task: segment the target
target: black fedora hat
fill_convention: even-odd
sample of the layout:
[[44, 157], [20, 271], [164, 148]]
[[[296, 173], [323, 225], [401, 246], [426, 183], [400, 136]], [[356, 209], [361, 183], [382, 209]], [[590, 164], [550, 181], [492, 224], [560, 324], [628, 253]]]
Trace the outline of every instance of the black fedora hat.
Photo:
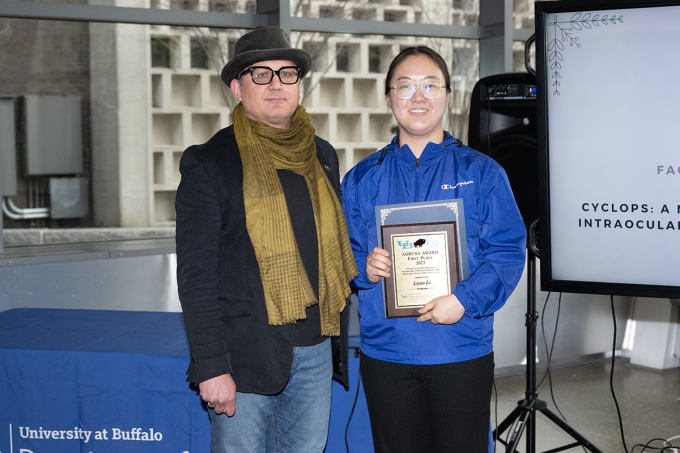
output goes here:
[[311, 56], [304, 50], [292, 48], [288, 35], [281, 29], [277, 27], [263, 27], [250, 32], [239, 38], [234, 47], [234, 56], [225, 66], [222, 71], [221, 76], [224, 83], [229, 85], [233, 79], [237, 78], [240, 72], [255, 63], [268, 60], [289, 60], [295, 63], [300, 69], [300, 78], [304, 77], [311, 67]]

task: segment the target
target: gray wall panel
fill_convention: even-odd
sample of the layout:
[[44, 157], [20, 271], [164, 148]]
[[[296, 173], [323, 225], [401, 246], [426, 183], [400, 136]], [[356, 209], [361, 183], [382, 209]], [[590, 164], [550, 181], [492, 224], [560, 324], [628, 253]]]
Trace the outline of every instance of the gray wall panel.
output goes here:
[[27, 175], [38, 175], [77, 174], [82, 172], [82, 137], [81, 98], [76, 96], [47, 96], [25, 95], [25, 106]]
[[17, 192], [16, 170], [16, 138], [14, 98], [4, 97], [0, 99], [0, 158], [1, 188], [2, 196], [11, 197], [16, 196]]
[[[607, 354], [612, 350], [613, 323], [609, 296], [564, 293], [562, 297], [559, 322], [552, 360], [557, 363], [575, 362], [587, 356]], [[496, 313], [494, 328], [495, 332], [494, 345], [496, 368], [516, 367], [526, 363], [526, 337], [525, 314], [527, 310], [526, 268], [522, 279], [504, 307]], [[539, 316], [536, 335], [538, 364], [539, 369], [547, 363], [547, 352], [541, 327], [543, 320], [548, 349], [553, 337], [557, 315], [559, 293], [553, 293], [549, 298], [544, 320], [542, 312], [548, 293], [540, 291], [540, 283], [537, 283], [536, 306]], [[627, 325], [631, 312], [632, 298], [617, 296], [614, 298], [617, 321], [617, 349], [621, 349]], [[540, 282], [539, 262], [537, 259], [537, 270], [536, 281]]]
[[17, 286], [18, 285], [17, 278], [17, 267], [9, 266], [4, 267], [0, 267], [0, 311], [10, 310], [8, 309], [18, 308], [17, 293], [18, 295]]
[[18, 267], [18, 306], [24, 308], [47, 308], [98, 309], [144, 311], [181, 311], [177, 293], [175, 274], [176, 270], [176, 260], [174, 255], [156, 255], [126, 258], [25, 265]]
[[[525, 361], [526, 357], [525, 337], [526, 339], [525, 316], [527, 306], [526, 297], [526, 269], [514, 292], [506, 303], [494, 316], [494, 359], [497, 368], [519, 365]], [[539, 294], [536, 299], [540, 299]]]

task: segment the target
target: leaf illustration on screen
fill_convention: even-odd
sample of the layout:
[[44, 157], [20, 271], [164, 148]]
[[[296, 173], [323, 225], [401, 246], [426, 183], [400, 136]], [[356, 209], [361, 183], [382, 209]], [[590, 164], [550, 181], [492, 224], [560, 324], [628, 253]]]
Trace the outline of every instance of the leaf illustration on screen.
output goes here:
[[558, 21], [555, 14], [553, 21], [548, 23], [548, 27], [552, 27], [552, 39], [548, 41], [547, 49], [552, 81], [552, 85], [554, 88], [553, 95], [560, 95], [559, 88], [561, 85], [560, 81], [561, 77], [560, 72], [564, 58], [565, 43], [572, 47], [580, 48], [579, 38], [576, 34], [577, 31], [589, 30], [595, 27], [612, 24], [623, 23], [623, 15], [617, 16], [604, 15], [601, 18], [599, 14], [591, 15], [591, 13], [582, 14], [581, 12], [577, 12], [567, 21]]

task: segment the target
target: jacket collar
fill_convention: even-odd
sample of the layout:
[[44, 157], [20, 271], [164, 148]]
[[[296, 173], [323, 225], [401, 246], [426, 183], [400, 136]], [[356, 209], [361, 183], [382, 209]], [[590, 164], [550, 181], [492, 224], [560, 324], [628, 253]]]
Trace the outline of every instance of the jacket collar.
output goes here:
[[[450, 146], [454, 145], [458, 147], [462, 146], [462, 142], [458, 139], [454, 138], [449, 132], [444, 131], [445, 138], [442, 142], [437, 144], [429, 142], [421, 154], [419, 165], [427, 165], [438, 159], [447, 152], [452, 151]], [[409, 166], [415, 167], [416, 161], [416, 157], [407, 145], [399, 147], [397, 144], [398, 135], [393, 137], [392, 141], [380, 151], [381, 153], [378, 162], [379, 166], [387, 156], [396, 157], [399, 161]]]

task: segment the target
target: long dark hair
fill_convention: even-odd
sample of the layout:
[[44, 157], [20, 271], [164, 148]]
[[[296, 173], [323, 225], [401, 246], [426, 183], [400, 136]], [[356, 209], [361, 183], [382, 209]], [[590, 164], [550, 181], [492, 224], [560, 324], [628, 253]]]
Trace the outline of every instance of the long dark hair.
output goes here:
[[405, 48], [395, 57], [391, 63], [386, 76], [385, 95], [388, 95], [391, 89], [390, 86], [390, 81], [393, 76], [397, 66], [410, 56], [423, 55], [427, 57], [438, 66], [444, 76], [445, 80], [446, 89], [449, 94], [451, 92], [450, 83], [450, 76], [447, 65], [443, 58], [435, 51], [428, 47], [423, 45]]

